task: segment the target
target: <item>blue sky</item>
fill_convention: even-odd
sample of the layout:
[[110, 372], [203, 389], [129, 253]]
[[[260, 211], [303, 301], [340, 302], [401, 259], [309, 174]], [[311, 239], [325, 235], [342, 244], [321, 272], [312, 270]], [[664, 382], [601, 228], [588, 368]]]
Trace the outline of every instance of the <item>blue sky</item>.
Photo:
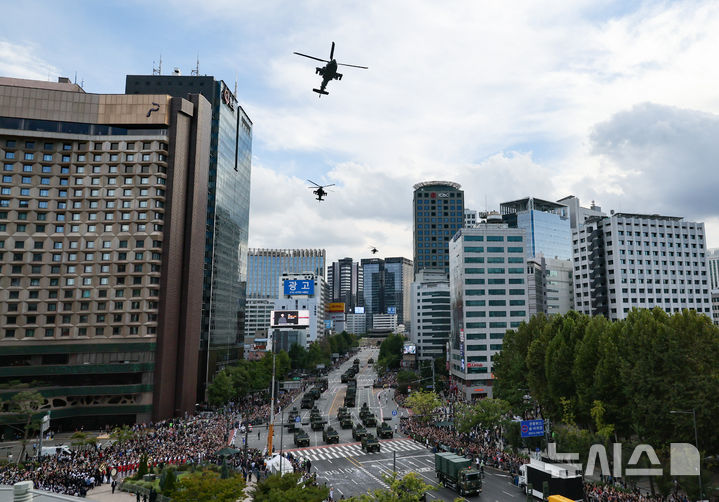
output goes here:
[[[719, 70], [714, 63], [719, 40], [719, 5], [715, 2], [525, 2], [417, 1], [372, 2], [180, 1], [165, 2], [57, 1], [6, 2], [0, 44], [0, 75], [43, 79], [77, 75], [89, 93], [123, 92], [125, 74], [149, 73], [162, 54], [163, 74], [177, 67], [189, 75], [199, 52], [200, 72], [238, 85], [238, 97], [254, 122], [250, 247], [326, 247], [329, 259], [367, 257], [369, 244], [379, 246], [382, 256], [412, 256], [411, 185], [433, 179], [459, 181], [464, 187], [468, 207], [480, 209], [528, 195], [552, 200], [574, 193], [587, 205], [594, 200], [605, 209], [678, 215], [706, 222], [709, 246], [719, 246], [719, 204], [716, 199], [719, 117]], [[314, 61], [292, 55], [293, 50], [325, 57], [333, 40], [338, 61], [369, 66], [369, 70], [345, 69], [343, 81], [329, 83], [330, 95], [320, 99], [310, 90], [319, 83]], [[321, 205], [312, 198], [305, 178], [339, 185]], [[277, 221], [294, 223], [283, 236], [272, 233]]]

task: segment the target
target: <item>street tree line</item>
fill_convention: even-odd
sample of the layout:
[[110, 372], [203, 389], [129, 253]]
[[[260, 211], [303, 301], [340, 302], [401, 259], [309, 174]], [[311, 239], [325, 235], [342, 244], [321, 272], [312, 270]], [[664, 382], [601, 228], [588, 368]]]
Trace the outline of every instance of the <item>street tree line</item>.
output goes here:
[[[213, 381], [208, 388], [208, 402], [214, 406], [219, 406], [257, 392], [266, 391], [270, 388], [272, 373], [272, 353], [268, 352], [261, 360], [241, 360], [217, 373]], [[320, 364], [329, 364], [333, 353], [344, 355], [353, 347], [357, 345], [357, 338], [353, 335], [343, 332], [339, 334], [329, 336], [312, 343], [307, 349], [296, 344], [291, 347], [289, 352], [279, 351], [275, 358], [275, 373], [277, 382], [287, 378], [291, 370], [301, 370], [312, 371]]]
[[539, 314], [504, 336], [503, 350], [494, 357], [495, 397], [506, 400], [515, 410], [539, 405], [545, 417], [609, 438], [622, 439], [634, 438], [658, 448], [673, 442], [693, 442], [694, 434], [691, 414], [670, 414], [672, 410], [695, 411], [701, 451], [716, 453], [719, 449], [719, 433], [713, 424], [719, 413], [719, 402], [716, 398], [719, 379], [719, 330], [708, 317], [688, 310], [670, 315], [659, 309], [633, 309], [625, 320], [612, 322], [601, 316], [592, 317], [574, 312], [548, 317]]

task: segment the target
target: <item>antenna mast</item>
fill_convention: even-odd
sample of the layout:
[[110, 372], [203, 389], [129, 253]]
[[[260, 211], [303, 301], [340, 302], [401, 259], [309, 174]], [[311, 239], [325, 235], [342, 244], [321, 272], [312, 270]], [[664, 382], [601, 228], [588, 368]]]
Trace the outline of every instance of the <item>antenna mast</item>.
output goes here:
[[153, 59], [153, 70], [152, 72], [153, 76], [156, 75], [161, 75], [162, 60], [161, 53], [160, 56], [159, 63], [158, 67], [155, 67], [155, 62]]
[[196, 65], [195, 69], [191, 71], [191, 75], [194, 76], [199, 76], [199, 51], [197, 54]]

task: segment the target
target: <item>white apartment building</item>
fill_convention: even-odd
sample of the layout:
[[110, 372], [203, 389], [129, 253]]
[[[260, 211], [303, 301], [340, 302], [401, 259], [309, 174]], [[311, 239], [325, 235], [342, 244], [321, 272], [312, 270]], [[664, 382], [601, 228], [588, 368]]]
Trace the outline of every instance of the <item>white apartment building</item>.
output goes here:
[[395, 314], [376, 314], [372, 316], [372, 329], [377, 331], [381, 331], [390, 330], [394, 333], [397, 329], [398, 325], [398, 316]]
[[346, 324], [345, 328], [348, 333], [352, 334], [359, 335], [367, 333], [366, 320], [366, 314], [362, 313], [347, 313], [346, 316]]
[[423, 269], [418, 272], [411, 286], [411, 310], [412, 318], [410, 339], [417, 347], [417, 354], [419, 358], [434, 358], [441, 357], [449, 340], [450, 326], [450, 308], [449, 277], [443, 270]]
[[492, 396], [492, 358], [502, 347], [502, 342], [507, 329], [516, 328], [529, 317], [527, 285], [526, 234], [523, 228], [510, 228], [505, 224], [493, 219], [474, 228], [458, 230], [449, 245], [451, 325], [450, 344], [450, 372], [452, 383], [467, 401], [471, 401], [479, 398]]
[[464, 210], [464, 227], [469, 228], [474, 227], [478, 221], [478, 211], [466, 208]]
[[603, 315], [612, 320], [624, 319], [632, 308], [649, 308], [660, 307], [668, 313], [679, 312], [684, 309], [692, 309], [711, 317], [711, 297], [707, 265], [704, 223], [682, 221], [682, 217], [621, 213], [615, 213], [610, 216], [589, 218], [582, 227], [573, 231], [574, 291], [574, 310], [591, 315]]

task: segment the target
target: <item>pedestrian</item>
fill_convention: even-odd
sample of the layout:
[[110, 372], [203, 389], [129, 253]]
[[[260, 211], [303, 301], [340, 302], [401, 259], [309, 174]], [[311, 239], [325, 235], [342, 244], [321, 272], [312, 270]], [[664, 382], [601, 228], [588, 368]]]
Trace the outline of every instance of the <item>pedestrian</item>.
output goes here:
[[115, 480], [113, 480], [111, 484], [112, 495], [113, 494], [115, 493], [116, 486], [117, 484]]
[[329, 501], [332, 502], [334, 501], [334, 491], [332, 486], [331, 485], [329, 492]]

